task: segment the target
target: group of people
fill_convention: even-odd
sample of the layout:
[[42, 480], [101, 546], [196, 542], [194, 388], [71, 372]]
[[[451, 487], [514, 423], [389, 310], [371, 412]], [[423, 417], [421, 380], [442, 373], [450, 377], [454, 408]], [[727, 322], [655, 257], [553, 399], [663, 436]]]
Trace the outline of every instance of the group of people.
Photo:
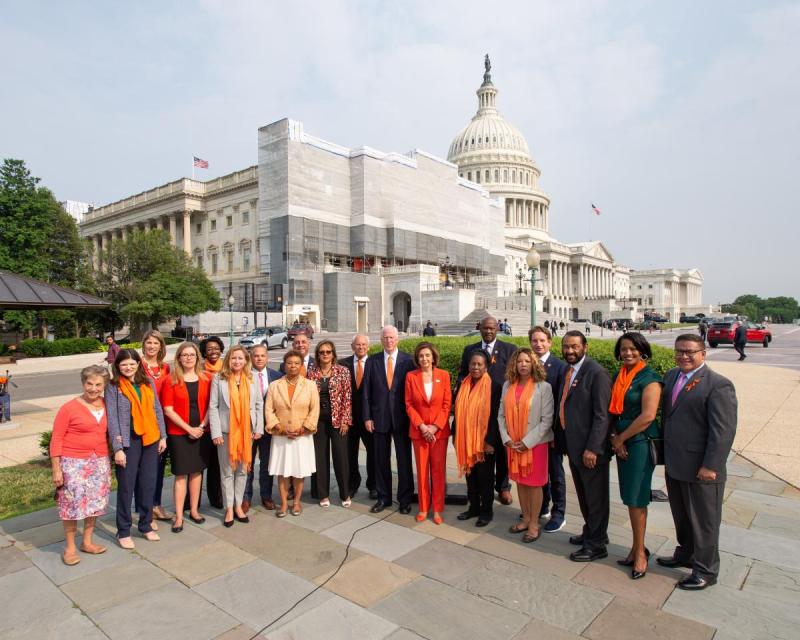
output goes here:
[[[644, 578], [649, 560], [645, 537], [653, 468], [665, 458], [667, 487], [678, 540], [673, 556], [657, 560], [664, 566], [689, 566], [693, 573], [677, 585], [685, 589], [701, 589], [715, 582], [719, 569], [718, 539], [726, 461], [736, 429], [736, 395], [731, 383], [705, 366], [705, 346], [697, 334], [679, 335], [675, 343], [676, 366], [662, 379], [648, 364], [652, 349], [641, 333], [627, 332], [617, 340], [614, 352], [621, 366], [614, 380], [588, 353], [587, 338], [578, 330], [567, 331], [561, 342], [562, 360], [551, 353], [551, 330], [538, 325], [528, 331], [529, 345], [521, 348], [497, 339], [498, 322], [489, 316], [480, 322], [481, 340], [465, 347], [456, 381], [440, 366], [436, 345], [422, 340], [411, 355], [398, 350], [398, 330], [388, 325], [381, 330], [381, 350], [368, 357], [369, 337], [354, 336], [351, 355], [338, 360], [333, 341], [320, 340], [312, 358], [306, 335], [296, 336], [278, 371], [269, 370], [266, 346], [225, 348], [217, 337], [206, 340], [203, 355], [193, 342], [179, 345], [172, 364], [166, 365], [164, 340], [156, 330], [145, 335], [142, 354], [123, 348], [115, 355], [112, 379], [101, 366], [82, 370], [83, 395], [63, 405], [56, 418], [50, 451], [58, 504], [66, 535], [63, 562], [75, 565], [80, 559], [75, 542], [78, 520], [84, 520], [83, 553], [103, 553], [92, 537], [96, 517], [105, 513], [110, 489], [109, 440], [118, 483], [116, 514], [118, 543], [133, 549], [131, 503], [135, 499], [139, 531], [146, 540], [158, 540], [156, 519], [172, 519], [171, 531], [181, 533], [185, 510], [196, 524], [205, 520], [198, 510], [204, 470], [210, 503], [224, 509], [223, 524], [246, 523], [254, 491], [254, 462], [258, 456], [260, 504], [280, 517], [301, 515], [304, 480], [310, 477], [312, 498], [329, 508], [331, 461], [342, 507], [349, 507], [362, 482], [357, 456], [362, 443], [366, 451], [367, 487], [376, 514], [393, 504], [392, 446], [397, 472], [396, 497], [400, 513], [410, 514], [415, 495], [412, 456], [416, 465], [417, 521], [444, 522], [447, 448], [452, 436], [459, 474], [466, 477], [469, 507], [457, 516], [483, 528], [494, 518], [493, 503], [512, 504], [511, 483], [515, 481], [522, 514], [509, 530], [531, 544], [544, 532], [557, 532], [566, 524], [566, 483], [563, 459], [567, 458], [584, 524], [581, 532], [568, 540], [578, 547], [569, 557], [583, 563], [607, 557], [609, 510], [609, 461], [616, 454], [621, 499], [628, 508], [633, 536], [630, 552], [617, 563], [630, 568], [631, 579]], [[174, 475], [175, 517], [160, 508], [164, 451], [168, 449]], [[273, 478], [278, 477], [279, 503], [272, 500]]]

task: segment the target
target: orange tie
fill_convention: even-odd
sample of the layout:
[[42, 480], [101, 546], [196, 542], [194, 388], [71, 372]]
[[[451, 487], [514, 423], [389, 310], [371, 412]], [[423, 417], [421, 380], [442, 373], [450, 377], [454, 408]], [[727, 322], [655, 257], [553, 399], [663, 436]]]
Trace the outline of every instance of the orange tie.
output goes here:
[[560, 403], [559, 412], [559, 416], [562, 428], [564, 430], [566, 426], [564, 408], [565, 410], [565, 402], [570, 390], [571, 386], [571, 382], [574, 371], [573, 367], [570, 366], [567, 374], [564, 386]]
[[359, 359], [357, 363], [356, 376], [356, 385], [357, 389], [360, 389], [363, 377], [363, 362]]
[[301, 365], [301, 369], [300, 371], [301, 377], [306, 377], [307, 370], [306, 369], [305, 364], [303, 364]]
[[393, 360], [391, 356], [389, 356], [386, 367], [386, 371], [387, 381], [389, 389], [391, 389], [393, 380]]

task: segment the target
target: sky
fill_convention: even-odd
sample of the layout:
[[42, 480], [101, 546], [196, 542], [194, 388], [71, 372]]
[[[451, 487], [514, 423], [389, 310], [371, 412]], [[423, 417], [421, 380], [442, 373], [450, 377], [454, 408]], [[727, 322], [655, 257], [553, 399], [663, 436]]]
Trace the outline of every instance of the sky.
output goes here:
[[405, 0], [401, 2], [223, 0], [117, 3], [0, 0], [0, 49], [4, 59], [0, 97], [0, 158], [20, 158], [60, 198], [105, 204], [190, 174], [195, 154], [211, 163], [197, 178], [210, 179], [257, 163], [257, 128], [287, 116], [303, 122], [307, 133], [346, 146], [405, 152], [418, 148], [445, 158], [451, 140], [476, 112], [485, 52], [490, 54], [499, 111], [521, 130], [542, 173], [539, 186], [551, 197], [551, 235], [563, 242], [602, 240], [617, 262], [639, 269], [670, 267], [699, 269], [705, 277], [703, 302], [716, 304], [746, 293], [800, 296], [798, 245], [800, 238], [800, 180], [792, 177], [800, 159], [800, 2], [738, 1], [531, 1], [513, 2]]

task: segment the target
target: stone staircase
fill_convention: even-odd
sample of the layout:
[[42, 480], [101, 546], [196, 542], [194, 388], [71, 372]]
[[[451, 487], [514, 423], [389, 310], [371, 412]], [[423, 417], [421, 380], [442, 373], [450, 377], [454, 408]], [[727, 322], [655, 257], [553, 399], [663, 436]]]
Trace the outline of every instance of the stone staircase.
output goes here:
[[[477, 322], [487, 315], [493, 315], [499, 320], [507, 319], [511, 326], [513, 335], [524, 335], [530, 327], [530, 298], [526, 296], [510, 296], [506, 297], [480, 298], [475, 300], [480, 305], [459, 322], [440, 322], [437, 327], [437, 334], [442, 335], [462, 335], [475, 329]], [[546, 320], [553, 322], [556, 318], [550, 314], [537, 311], [536, 318], [537, 324], [542, 324]]]

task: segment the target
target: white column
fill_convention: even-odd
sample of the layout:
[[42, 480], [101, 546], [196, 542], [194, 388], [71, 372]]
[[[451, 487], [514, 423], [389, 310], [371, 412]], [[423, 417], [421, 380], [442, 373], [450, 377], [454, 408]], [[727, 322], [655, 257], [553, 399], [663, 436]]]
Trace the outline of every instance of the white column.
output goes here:
[[191, 254], [191, 211], [187, 210], [184, 210], [183, 215], [183, 249], [187, 254]]
[[169, 224], [169, 229], [170, 239], [172, 246], [177, 246], [177, 214], [170, 214], [168, 218]]
[[560, 270], [560, 294], [562, 297], [566, 295], [566, 272], [564, 262], [559, 262]]
[[567, 296], [571, 299], [573, 295], [573, 274], [572, 267], [571, 263], [567, 263]]
[[548, 287], [547, 285], [548, 290], [548, 294], [552, 299], [554, 288], [554, 282], [553, 267], [552, 260], [547, 262], [547, 273]]

